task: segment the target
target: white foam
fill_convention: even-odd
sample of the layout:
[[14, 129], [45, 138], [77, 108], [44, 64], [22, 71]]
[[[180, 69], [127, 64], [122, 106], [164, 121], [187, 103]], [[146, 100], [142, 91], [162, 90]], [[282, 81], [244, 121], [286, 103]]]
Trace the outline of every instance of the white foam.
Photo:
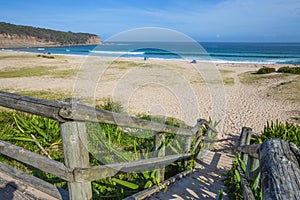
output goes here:
[[214, 63], [222, 63], [227, 64], [234, 63], [249, 64], [275, 64], [278, 62], [272, 61], [246, 61], [248, 60], [244, 61], [240, 61], [224, 60], [210, 60]]
[[114, 54], [121, 55], [126, 55], [124, 54], [133, 55], [142, 55], [146, 52], [130, 52], [114, 51], [103, 51], [91, 50], [93, 51], [88, 51], [92, 53], [103, 54], [112, 54], [116, 55]]

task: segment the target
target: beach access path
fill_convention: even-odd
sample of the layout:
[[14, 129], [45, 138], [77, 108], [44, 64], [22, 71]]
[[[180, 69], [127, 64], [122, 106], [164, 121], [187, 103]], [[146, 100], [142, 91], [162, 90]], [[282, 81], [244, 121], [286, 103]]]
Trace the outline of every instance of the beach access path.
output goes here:
[[223, 200], [229, 199], [226, 193], [226, 188], [222, 180], [225, 178], [226, 171], [231, 168], [231, 165], [233, 161], [233, 157], [232, 155], [220, 152], [215, 152], [207, 150], [203, 150], [198, 154], [195, 170], [196, 171], [179, 180], [169, 186], [168, 187], [166, 192], [161, 191], [156, 193], [147, 199], [149, 200], [153, 200], [176, 199], [180, 200], [189, 199], [206, 199], [211, 200], [218, 199], [220, 190], [223, 189]]

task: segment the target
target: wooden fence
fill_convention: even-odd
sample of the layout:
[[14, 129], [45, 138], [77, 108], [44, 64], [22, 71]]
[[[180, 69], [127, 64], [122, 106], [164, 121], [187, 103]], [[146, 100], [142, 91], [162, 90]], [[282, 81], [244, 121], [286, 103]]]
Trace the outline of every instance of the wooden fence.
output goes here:
[[251, 128], [243, 127], [240, 139], [240, 145], [237, 150], [241, 152], [240, 157], [246, 165], [246, 174], [240, 168], [238, 169], [241, 179], [241, 183], [243, 190], [245, 200], [254, 200], [255, 198], [250, 187], [249, 182], [254, 180], [258, 175], [260, 173], [261, 180], [262, 196], [264, 200], [283, 199], [299, 199], [300, 195], [300, 151], [295, 144], [286, 142], [280, 139], [273, 139], [265, 141], [263, 144], [254, 144], [250, 145], [251, 138], [253, 135]]
[[[192, 138], [204, 125], [208, 126], [210, 130], [217, 131], [205, 120], [199, 119], [196, 124], [192, 129], [180, 128], [160, 123], [152, 122], [142, 119], [87, 106], [82, 104], [67, 102], [58, 101], [56, 102], [38, 99], [26, 96], [10, 93], [0, 91], [0, 106], [44, 117], [56, 120], [60, 123], [60, 130], [64, 155], [64, 164], [0, 140], [0, 153], [41, 170], [52, 174], [68, 182], [68, 195], [65, 195], [60, 191], [35, 178], [30, 178], [29, 182], [38, 182], [35, 186], [39, 189], [59, 199], [83, 200], [92, 198], [91, 181], [111, 177], [119, 173], [140, 170], [146, 170], [152, 167], [160, 168], [159, 172], [161, 182], [164, 178], [164, 171], [163, 166], [167, 163], [173, 162], [177, 160], [189, 159], [202, 140], [199, 138], [192, 150], [190, 149]], [[158, 148], [162, 142], [164, 137], [164, 133], [171, 133], [181, 135], [186, 138], [185, 149], [185, 153], [174, 155], [160, 155], [160, 157], [151, 158], [143, 160], [96, 166], [91, 167], [89, 161], [89, 153], [84, 145], [87, 136], [85, 122], [97, 122], [111, 124], [115, 124], [122, 127], [128, 127], [154, 131], [155, 135], [155, 148]], [[15, 176], [14, 169], [0, 162], [0, 169]]]

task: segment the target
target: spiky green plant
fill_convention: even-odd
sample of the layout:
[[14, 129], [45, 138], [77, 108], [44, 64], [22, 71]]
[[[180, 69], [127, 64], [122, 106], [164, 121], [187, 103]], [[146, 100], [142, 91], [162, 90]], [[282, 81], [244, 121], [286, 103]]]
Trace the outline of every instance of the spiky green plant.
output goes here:
[[[115, 125], [88, 122], [86, 124], [89, 140], [89, 145], [96, 147], [90, 151], [90, 166], [102, 165], [106, 163], [123, 162], [149, 158], [154, 151], [154, 133], [151, 131], [129, 128], [122, 128]], [[59, 126], [58, 122], [53, 120], [19, 112], [0, 111], [0, 139], [5, 140], [15, 145], [25, 148], [29, 150], [49, 157], [58, 161], [63, 162], [63, 152]], [[113, 177], [95, 181], [92, 182], [93, 199], [120, 199], [133, 194], [145, 188], [148, 188], [156, 184], [159, 184], [156, 170], [137, 173], [126, 173]], [[0, 156], [0, 160], [49, 182], [59, 187], [67, 189], [67, 183], [51, 174], [43, 172], [4, 156]], [[164, 141], [158, 150], [159, 155], [164, 147], [167, 154], [178, 154], [184, 152], [185, 137], [172, 134], [165, 134]], [[145, 119], [178, 127], [186, 128], [190, 128], [179, 120], [172, 118], [164, 118], [149, 116], [141, 116]], [[167, 166], [165, 176], [167, 178], [185, 170], [184, 161], [177, 161]], [[100, 108], [122, 113], [122, 108], [120, 104], [114, 102], [109, 99]], [[189, 160], [189, 168], [194, 168], [195, 160]], [[97, 158], [102, 158], [100, 162]]]

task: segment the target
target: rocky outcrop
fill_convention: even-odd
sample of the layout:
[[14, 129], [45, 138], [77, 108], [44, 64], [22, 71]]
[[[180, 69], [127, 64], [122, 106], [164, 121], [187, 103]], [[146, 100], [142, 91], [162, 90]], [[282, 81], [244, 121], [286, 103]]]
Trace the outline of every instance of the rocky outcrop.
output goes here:
[[101, 43], [100, 37], [96, 36], [90, 36], [85, 43], [64, 43], [54, 42], [49, 40], [41, 39], [36, 37], [23, 35], [9, 34], [0, 34], [0, 48], [12, 48], [41, 47], [52, 47], [56, 46], [83, 45], [100, 45]]
[[100, 45], [101, 44], [101, 40], [99, 36], [93, 36], [89, 37], [89, 38], [86, 43], [85, 45]]

